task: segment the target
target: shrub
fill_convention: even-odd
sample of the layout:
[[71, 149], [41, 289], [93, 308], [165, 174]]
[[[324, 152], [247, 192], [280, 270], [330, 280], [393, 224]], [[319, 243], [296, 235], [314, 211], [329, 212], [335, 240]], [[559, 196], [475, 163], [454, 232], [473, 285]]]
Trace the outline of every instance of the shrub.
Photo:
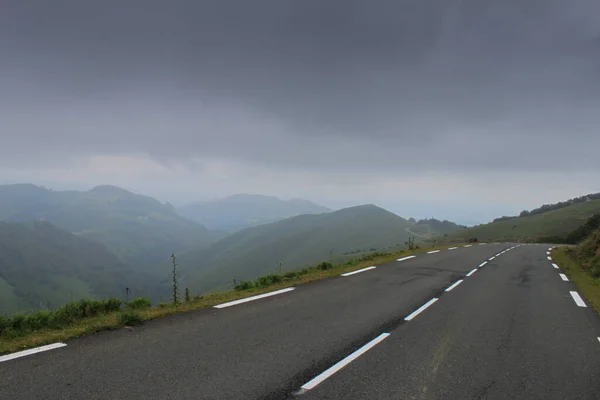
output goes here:
[[253, 283], [249, 281], [240, 281], [239, 283], [234, 286], [235, 291], [241, 291], [250, 289], [253, 287]]
[[107, 313], [119, 311], [121, 309], [122, 301], [118, 298], [110, 298], [106, 300], [104, 300], [104, 312]]
[[23, 331], [25, 327], [25, 317], [22, 315], [14, 315], [11, 320], [11, 324], [10, 328], [14, 330], [15, 331]]
[[321, 270], [328, 270], [332, 268], [334, 268], [333, 267], [332, 263], [326, 261], [319, 264], [318, 267]]
[[263, 276], [256, 279], [255, 284], [256, 287], [264, 287], [269, 286], [275, 283], [278, 283], [282, 281], [282, 277], [281, 275], [273, 274], [268, 274], [270, 275]]
[[298, 277], [299, 275], [299, 273], [295, 271], [291, 271], [284, 274], [283, 278], [287, 280], [292, 280]]
[[37, 331], [49, 327], [49, 323], [51, 315], [51, 313], [47, 311], [41, 311], [30, 315], [26, 317], [24, 322], [26, 327], [30, 330]]
[[142, 297], [138, 297], [126, 303], [127, 308], [134, 309], [146, 309], [151, 307], [152, 305], [150, 300], [146, 298]]
[[4, 333], [11, 325], [12, 324], [10, 318], [0, 315], [0, 335], [1, 337]]
[[120, 324], [125, 325], [140, 325], [143, 321], [141, 317], [137, 312], [132, 309], [127, 309], [122, 311], [118, 313], [119, 322]]

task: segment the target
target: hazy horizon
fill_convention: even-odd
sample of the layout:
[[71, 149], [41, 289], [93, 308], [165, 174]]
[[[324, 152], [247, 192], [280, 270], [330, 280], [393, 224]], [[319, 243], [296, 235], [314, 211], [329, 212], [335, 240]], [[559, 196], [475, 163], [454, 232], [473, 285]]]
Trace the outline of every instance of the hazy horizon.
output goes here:
[[446, 219], [468, 225], [594, 192], [600, 192], [600, 114], [600, 4], [591, 0], [514, 0], [499, 2], [490, 0], [314, 1], [124, 1], [84, 2], [69, 0], [20, 2], [7, 0], [0, 15], [0, 50], [8, 56], [0, 59], [0, 120], [3, 144], [0, 148], [0, 184], [29, 182], [57, 189], [85, 190], [100, 184], [111, 184], [176, 205], [239, 193], [274, 195], [283, 199], [304, 198], [331, 208], [373, 203], [404, 217]]

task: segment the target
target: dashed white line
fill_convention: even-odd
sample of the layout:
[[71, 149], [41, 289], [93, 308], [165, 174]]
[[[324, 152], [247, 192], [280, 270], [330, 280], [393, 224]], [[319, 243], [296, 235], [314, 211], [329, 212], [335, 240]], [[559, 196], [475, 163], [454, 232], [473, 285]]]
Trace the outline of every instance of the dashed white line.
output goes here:
[[479, 243], [479, 245], [485, 245], [488, 243]]
[[547, 259], [551, 261], [552, 261], [552, 257], [548, 256]]
[[597, 338], [600, 343], [600, 337], [597, 337]]
[[500, 253], [499, 253], [494, 256], [498, 257], [502, 254]]
[[556, 263], [552, 263], [552, 265], [555, 269], [559, 269], [559, 267]]
[[546, 253], [547, 255], [551, 255], [550, 251], [547, 251]]
[[220, 304], [214, 306], [214, 308], [224, 308], [244, 303], [264, 298], [284, 293], [295, 290], [292, 286], [291, 288], [287, 288], [254, 296], [249, 297], [233, 301]]
[[454, 250], [458, 248], [459, 247], [452, 247], [448, 248], [448, 250]]
[[370, 266], [368, 267], [350, 272], [342, 274], [340, 275], [345, 277], [349, 276], [363, 272], [374, 269], [377, 267], [375, 266]]
[[2, 356], [0, 356], [0, 362], [3, 362], [30, 355], [46, 351], [55, 349], [66, 346], [66, 343], [56, 343], [26, 350]]
[[497, 256], [493, 256], [491, 257], [487, 260], [491, 261], [495, 259], [496, 257]]
[[483, 267], [484, 266], [489, 262], [485, 261], [483, 262], [480, 264], [479, 263], [479, 267]]
[[401, 262], [399, 261], [403, 261], [417, 257], [414, 255], [410, 255], [412, 256], [408, 256], [397, 259], [396, 261]]
[[409, 321], [413, 319], [422, 312], [433, 304], [439, 299], [437, 298], [433, 298], [426, 303], [408, 316], [404, 318], [405, 321]]
[[445, 288], [445, 292], [449, 292], [450, 291], [463, 282], [463, 280], [461, 279], [459, 280], [452, 285], [446, 289]]
[[550, 251], [554, 248], [551, 247], [547, 249], [549, 250], [547, 251]]
[[435, 250], [427, 252], [427, 254], [432, 254], [440, 252], [440, 250]]
[[587, 307], [585, 303], [578, 293], [579, 292], [573, 291], [568, 292], [570, 293], [572, 297], [576, 304], [580, 307]]
[[561, 273], [559, 274], [562, 280], [565, 281], [569, 281], [568, 277], [564, 274]]
[[474, 274], [477, 270], [477, 268], [476, 268], [472, 270], [466, 275], [468, 277]]
[[325, 380], [340, 370], [363, 354], [382, 341], [387, 338], [391, 334], [387, 333], [383, 333], [365, 345], [334, 365], [300, 387], [305, 391], [313, 389]]
[[467, 247], [472, 247], [472, 245], [465, 245], [462, 247], [469, 248]]

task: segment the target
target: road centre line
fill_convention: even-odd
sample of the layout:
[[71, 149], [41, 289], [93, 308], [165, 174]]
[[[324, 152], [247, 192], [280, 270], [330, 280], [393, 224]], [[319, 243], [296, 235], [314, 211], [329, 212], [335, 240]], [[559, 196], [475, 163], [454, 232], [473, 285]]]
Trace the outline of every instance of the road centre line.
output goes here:
[[342, 274], [340, 275], [345, 277], [349, 276], [363, 272], [374, 269], [377, 267], [375, 266], [370, 266], [368, 267], [350, 272]]
[[67, 344], [59, 342], [52, 344], [34, 348], [1, 356], [0, 357], [0, 362], [3, 362], [30, 355], [50, 350], [56, 349], [61, 347], [65, 347]]
[[495, 259], [496, 257], [497, 256], [493, 256], [491, 257], [487, 260], [491, 261]]
[[313, 389], [325, 380], [340, 370], [363, 354], [385, 339], [391, 335], [388, 333], [383, 333], [377, 337], [366, 344], [351, 354], [317, 376], [303, 385], [302, 384], [301, 389], [305, 391]]
[[229, 302], [223, 303], [213, 306], [215, 308], [224, 308], [244, 303], [280, 294], [295, 290], [294, 286], [289, 288], [281, 289], [279, 290], [262, 294], [241, 299]]
[[461, 279], [459, 280], [452, 285], [446, 289], [445, 288], [445, 292], [449, 292], [450, 291], [463, 282], [463, 280]]
[[572, 297], [576, 304], [580, 307], [587, 307], [585, 303], [578, 293], [579, 292], [573, 291], [568, 292], [570, 293]]
[[469, 248], [467, 247], [472, 247], [472, 245], [468, 244], [470, 245], [465, 245], [462, 247]]
[[421, 313], [426, 309], [432, 305], [437, 301], [438, 301], [438, 298], [433, 298], [426, 303], [418, 309], [403, 319], [406, 321], [409, 321], [413, 319]]
[[474, 274], [477, 270], [477, 268], [476, 268], [472, 270], [466, 275], [468, 277]]
[[479, 267], [483, 267], [484, 266], [489, 262], [485, 261], [483, 262], [480, 264], [479, 263]]
[[448, 250], [454, 250], [458, 248], [459, 247], [452, 247], [448, 248]]
[[559, 274], [562, 280], [565, 281], [569, 281], [568, 277], [564, 274], [561, 273]]
[[440, 252], [440, 250], [435, 250], [427, 252], [427, 254], [432, 254]]
[[412, 256], [408, 256], [397, 259], [396, 261], [401, 262], [399, 261], [403, 261], [417, 257], [414, 255], [410, 255]]

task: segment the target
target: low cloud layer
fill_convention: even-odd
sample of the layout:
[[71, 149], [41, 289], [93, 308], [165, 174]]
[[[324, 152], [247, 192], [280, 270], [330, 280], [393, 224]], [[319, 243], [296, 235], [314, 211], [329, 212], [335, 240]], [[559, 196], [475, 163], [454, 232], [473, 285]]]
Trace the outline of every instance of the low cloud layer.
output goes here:
[[[312, 198], [332, 204], [367, 202], [392, 204], [417, 210], [419, 202], [437, 210], [430, 214], [459, 218], [461, 213], [486, 200], [492, 214], [600, 190], [599, 124], [600, 94], [600, 5], [594, 0], [531, 0], [275, 1], [39, 1], [3, 3], [0, 24], [0, 58], [0, 122], [0, 178], [5, 182], [21, 180], [80, 186], [111, 182], [164, 198], [187, 199], [216, 196], [245, 191]], [[449, 215], [444, 215], [443, 201], [457, 205]]]

